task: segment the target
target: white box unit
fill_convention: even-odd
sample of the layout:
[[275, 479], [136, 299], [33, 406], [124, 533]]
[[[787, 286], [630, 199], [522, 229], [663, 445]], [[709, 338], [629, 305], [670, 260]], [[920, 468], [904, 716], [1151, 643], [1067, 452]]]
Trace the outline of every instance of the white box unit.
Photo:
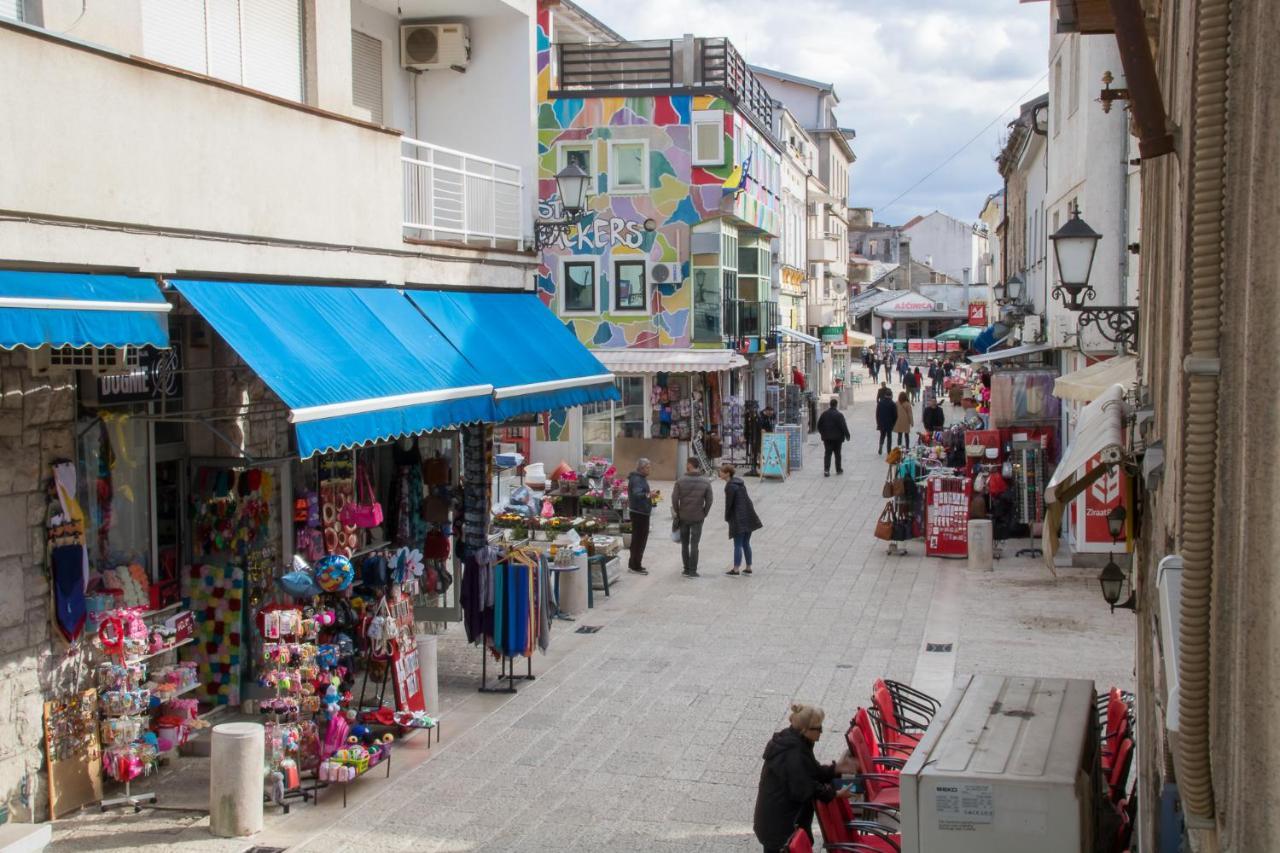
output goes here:
[[649, 270], [650, 281], [656, 284], [677, 283], [682, 281], [681, 271], [683, 266], [679, 263], [651, 263]]
[[407, 24], [401, 26], [401, 63], [404, 68], [414, 70], [465, 69], [469, 63], [471, 50], [468, 25], [461, 23], [434, 23], [430, 24]]
[[901, 772], [902, 853], [1084, 853], [1095, 849], [1096, 809], [1099, 793], [1098, 745], [1093, 682], [1087, 680], [1004, 676], [968, 676], [953, 690]]

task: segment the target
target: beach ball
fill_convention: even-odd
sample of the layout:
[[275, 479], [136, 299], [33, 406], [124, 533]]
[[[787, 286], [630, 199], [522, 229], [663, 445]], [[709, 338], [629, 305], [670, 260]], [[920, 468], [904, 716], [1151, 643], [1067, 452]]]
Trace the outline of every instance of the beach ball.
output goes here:
[[315, 580], [322, 590], [330, 593], [341, 592], [351, 586], [355, 574], [353, 565], [347, 557], [335, 554], [326, 556], [315, 562], [313, 567]]

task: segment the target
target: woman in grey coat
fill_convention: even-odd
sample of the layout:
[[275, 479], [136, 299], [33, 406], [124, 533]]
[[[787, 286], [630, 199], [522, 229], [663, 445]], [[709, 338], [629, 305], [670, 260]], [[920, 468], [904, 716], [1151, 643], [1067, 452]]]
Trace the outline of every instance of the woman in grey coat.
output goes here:
[[763, 526], [756, 512], [743, 480], [735, 476], [736, 470], [734, 465], [725, 462], [720, 469], [720, 478], [725, 481], [725, 518], [729, 526], [729, 535], [734, 543], [734, 564], [728, 575], [752, 574], [752, 553], [750, 543], [751, 534]]

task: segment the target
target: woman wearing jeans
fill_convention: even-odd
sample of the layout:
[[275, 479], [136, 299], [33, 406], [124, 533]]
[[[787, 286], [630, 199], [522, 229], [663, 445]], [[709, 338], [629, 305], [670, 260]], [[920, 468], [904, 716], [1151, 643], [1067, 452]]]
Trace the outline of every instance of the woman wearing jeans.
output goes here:
[[735, 476], [736, 469], [734, 465], [725, 462], [720, 469], [720, 478], [726, 482], [725, 491], [725, 518], [729, 526], [729, 535], [734, 543], [734, 566], [727, 574], [733, 576], [752, 573], [752, 553], [750, 543], [751, 533], [763, 526], [755, 510], [742, 479]]

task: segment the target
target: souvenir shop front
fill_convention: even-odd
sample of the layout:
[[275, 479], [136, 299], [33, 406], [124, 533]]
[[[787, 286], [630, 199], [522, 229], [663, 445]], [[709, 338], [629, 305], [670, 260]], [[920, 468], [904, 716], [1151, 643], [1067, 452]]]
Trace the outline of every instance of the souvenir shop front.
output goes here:
[[[435, 730], [434, 645], [424, 623], [459, 620], [464, 564], [488, 548], [493, 424], [548, 409], [614, 400], [614, 379], [531, 294], [407, 291], [391, 288], [184, 280], [130, 280], [133, 323], [108, 322], [117, 312], [85, 309], [91, 322], [64, 331], [42, 329], [31, 364], [47, 365], [52, 352], [78, 355], [77, 390], [76, 455], [52, 466], [47, 514], [48, 558], [56, 629], [81, 671], [45, 703], [49, 785], [54, 816], [88, 803], [136, 805], [157, 797], [131, 789], [160, 762], [198, 747], [211, 723], [246, 718], [266, 724], [265, 792], [276, 803], [310, 799], [389, 764], [395, 738], [417, 729]], [[473, 572], [508, 572], [506, 589], [525, 588], [524, 613], [537, 615], [544, 601], [535, 565], [524, 574], [491, 554]], [[476, 640], [497, 657], [529, 656], [548, 639], [533, 626], [519, 636], [482, 634]], [[124, 795], [104, 800], [104, 783], [124, 783]], [[55, 320], [74, 313], [59, 306]]]
[[610, 406], [587, 407], [583, 412], [583, 459], [607, 458], [624, 476], [641, 457], [651, 460], [653, 480], [677, 480], [688, 457], [702, 458], [705, 464], [744, 445], [742, 392], [747, 361], [742, 355], [728, 350], [617, 349], [592, 351], [617, 378], [621, 401]]
[[[996, 353], [967, 369], [957, 368], [948, 382], [956, 397], [942, 402], [948, 427], [939, 431], [918, 433], [910, 451], [894, 455], [886, 471], [884, 504], [875, 535], [889, 543], [890, 553], [900, 553], [904, 542], [922, 538], [927, 556], [967, 557], [969, 520], [990, 519], [998, 557], [1003, 547], [1014, 548], [1019, 556], [1039, 556], [1039, 540], [1046, 522], [1046, 483], [1059, 457], [1057, 428], [1060, 411], [1059, 402], [1051, 393], [1057, 370], [1029, 362], [1040, 353], [1005, 351], [1018, 363], [1014, 367]], [[949, 405], [957, 398], [962, 406]]]

